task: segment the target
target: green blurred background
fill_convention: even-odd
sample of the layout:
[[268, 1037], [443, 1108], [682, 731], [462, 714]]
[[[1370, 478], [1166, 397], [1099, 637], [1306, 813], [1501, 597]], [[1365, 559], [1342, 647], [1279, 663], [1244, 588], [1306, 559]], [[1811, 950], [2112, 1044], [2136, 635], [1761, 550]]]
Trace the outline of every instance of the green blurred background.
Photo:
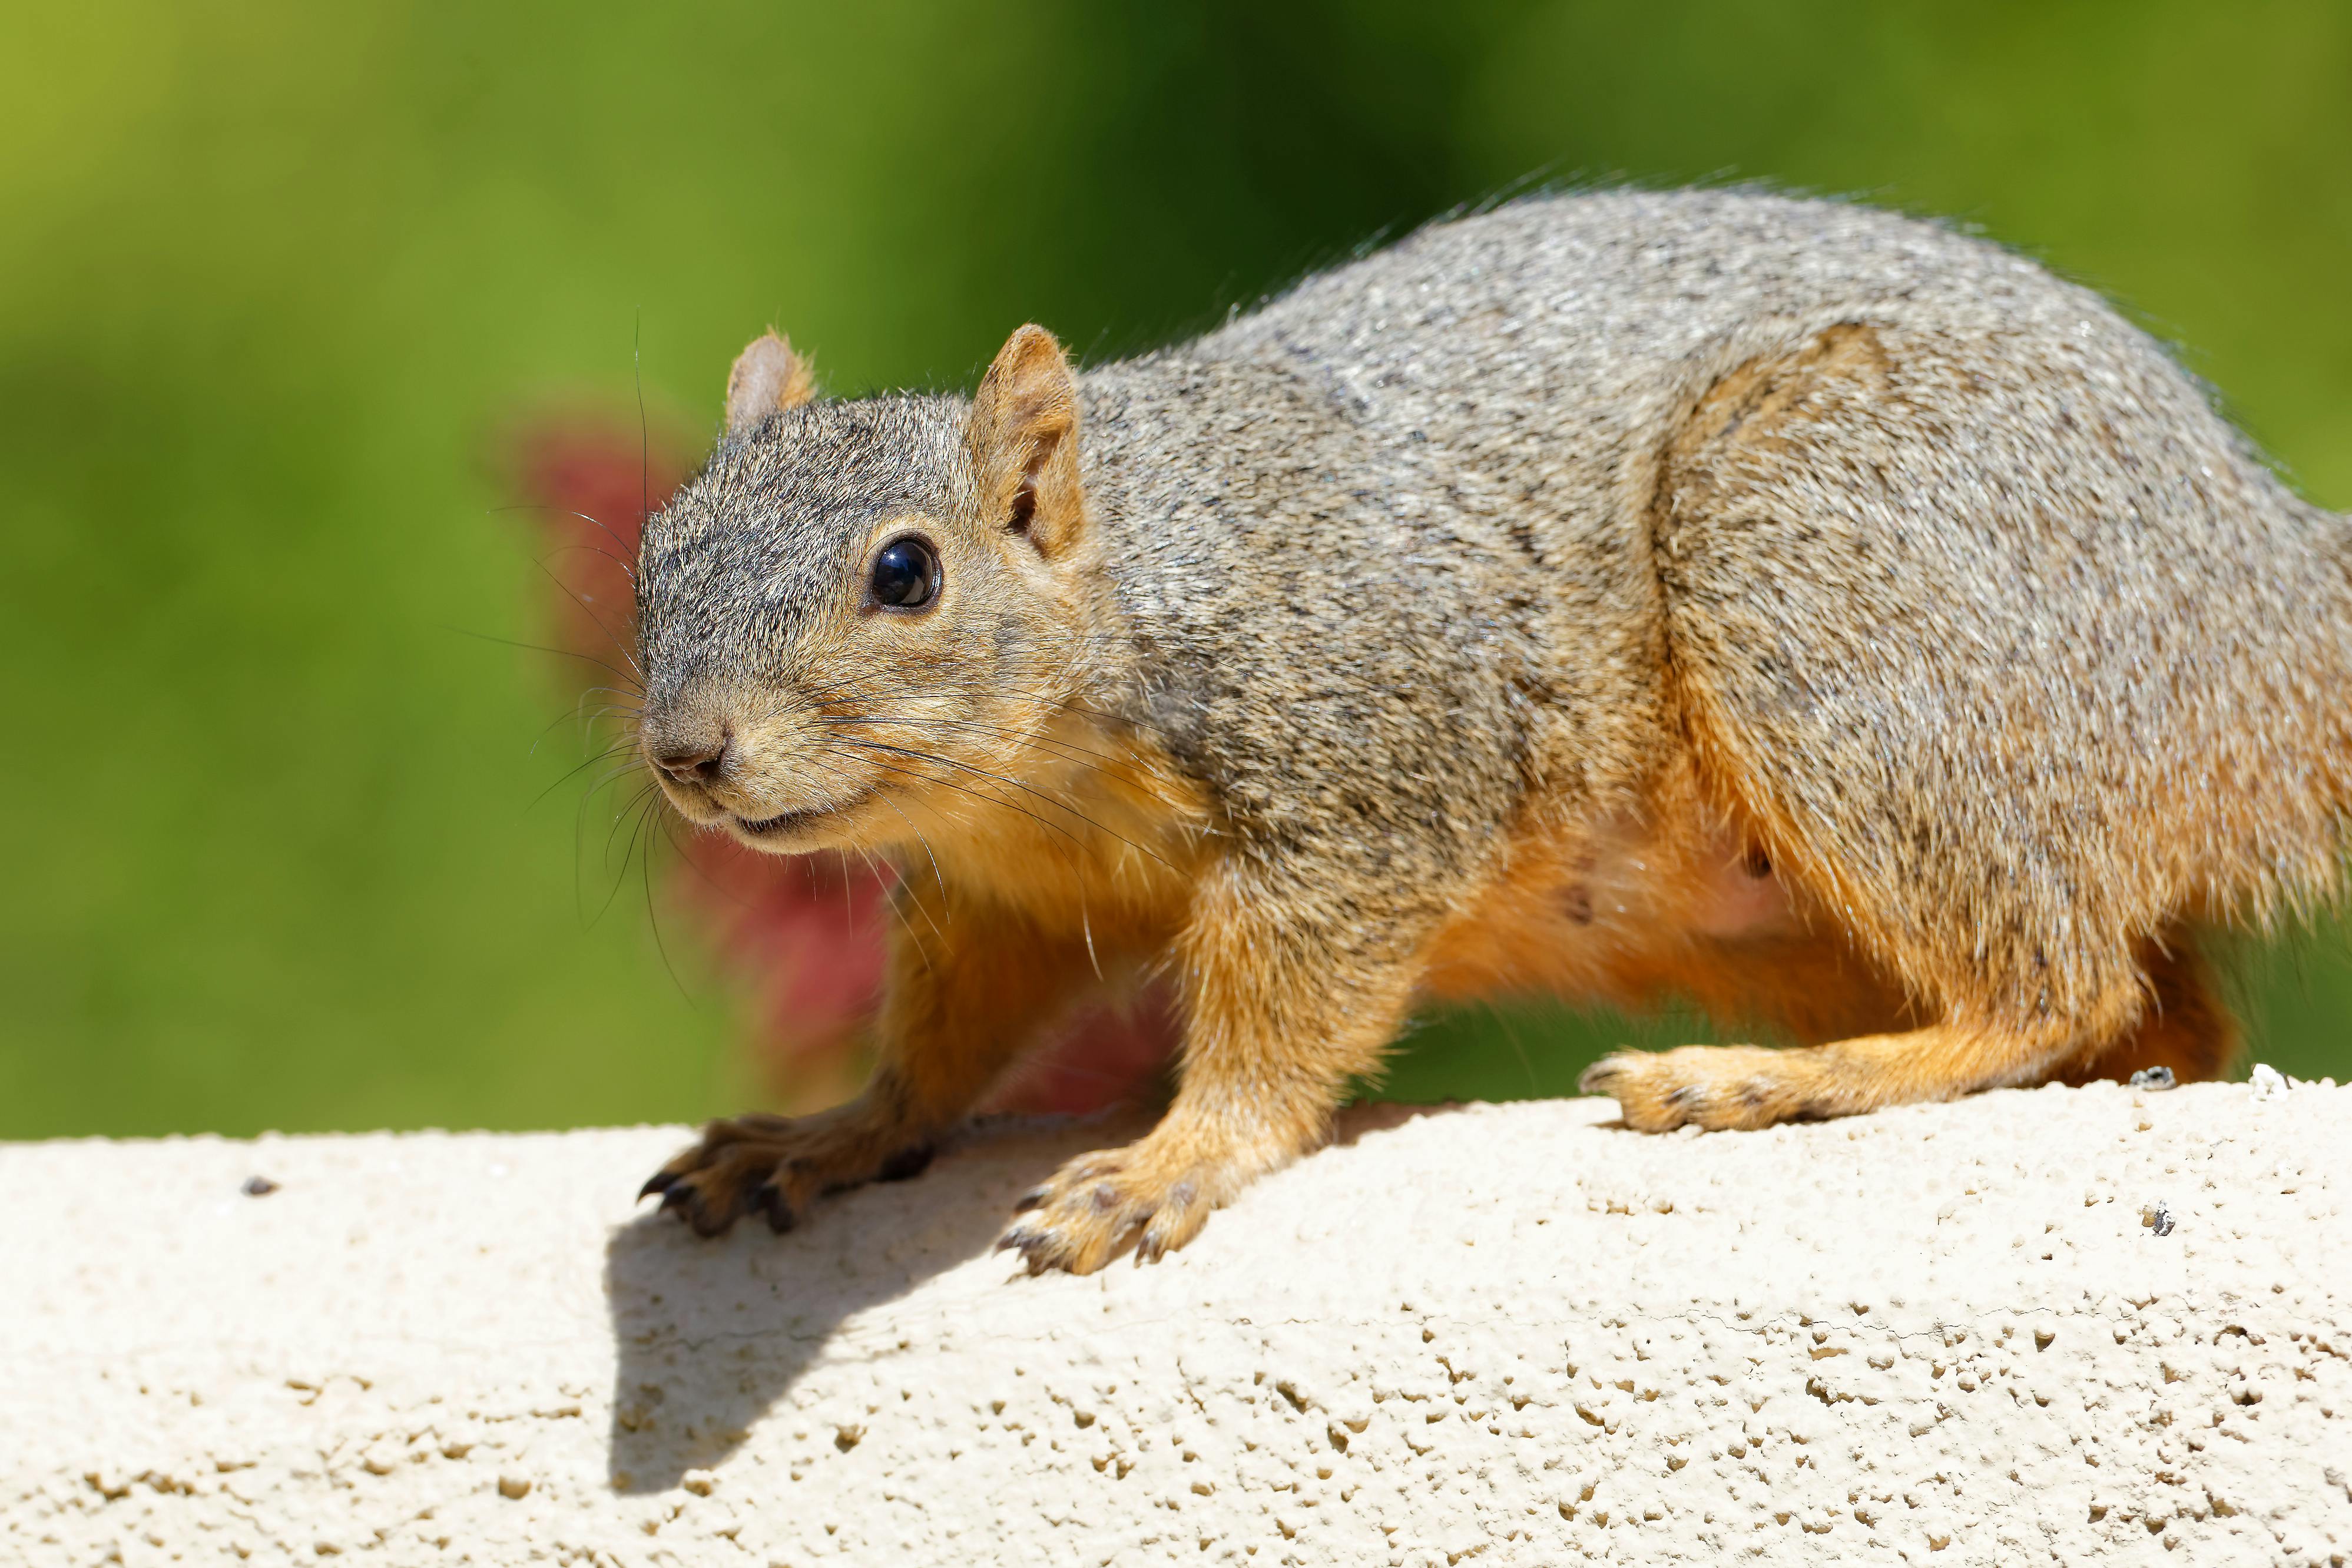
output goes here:
[[[746, 1091], [730, 1040], [740, 1008], [673, 928], [668, 972], [635, 883], [592, 919], [619, 873], [566, 770], [583, 756], [560, 665], [478, 636], [547, 636], [547, 585], [487, 456], [503, 420], [553, 398], [634, 412], [633, 345], [656, 424], [707, 431], [731, 352], [772, 319], [814, 352], [831, 389], [969, 382], [1011, 326], [1034, 318], [1097, 359], [1180, 335], [1365, 241], [1526, 179], [1758, 179], [1957, 216], [2108, 290], [2171, 340], [2315, 498], [2352, 508], [2352, 8], [2337, 4], [1598, 5], [327, 6], [28, 5], [0, 21], [0, 632], [12, 713], [0, 955], [0, 1135], [601, 1123], [711, 1113]], [[1434, 1020], [1410, 1041], [1391, 1089], [1412, 1098], [1563, 1092], [1591, 1051], [1629, 1028], [1517, 1009]], [[2352, 965], [2335, 928], [2237, 955], [2259, 1055], [2292, 1071], [2351, 1077]]]

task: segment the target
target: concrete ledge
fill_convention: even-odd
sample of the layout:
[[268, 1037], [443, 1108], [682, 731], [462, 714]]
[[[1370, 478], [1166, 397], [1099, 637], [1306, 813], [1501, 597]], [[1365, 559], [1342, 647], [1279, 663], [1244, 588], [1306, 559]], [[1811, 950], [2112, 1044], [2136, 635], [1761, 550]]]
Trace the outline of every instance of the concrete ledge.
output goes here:
[[845, 1195], [800, 1233], [702, 1243], [635, 1209], [634, 1190], [682, 1130], [20, 1145], [0, 1149], [0, 1560], [37, 1564], [185, 1561], [677, 1563], [1556, 1563], [1584, 1554], [1630, 1561], [2345, 1563], [2352, 1548], [2352, 1090], [2041, 1090], [1759, 1134], [1632, 1135], [1601, 1100], [1352, 1114], [1340, 1145], [1259, 1186], [1165, 1265], [1030, 1281], [987, 1249], [1013, 1197], [1066, 1156], [1129, 1130], [1025, 1123], [979, 1130], [919, 1181]]

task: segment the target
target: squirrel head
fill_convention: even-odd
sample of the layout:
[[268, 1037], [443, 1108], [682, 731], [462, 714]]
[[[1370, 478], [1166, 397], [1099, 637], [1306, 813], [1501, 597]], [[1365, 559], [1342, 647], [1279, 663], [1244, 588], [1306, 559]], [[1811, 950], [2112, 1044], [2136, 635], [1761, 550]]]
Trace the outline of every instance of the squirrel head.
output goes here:
[[1021, 773], [1033, 741], [1064, 719], [1087, 639], [1092, 539], [1078, 475], [1078, 398], [1069, 363], [1049, 332], [1024, 325], [1003, 345], [972, 399], [904, 393], [835, 402], [817, 397], [804, 362], [772, 331], [747, 347], [729, 376], [725, 433], [705, 470], [645, 528], [637, 579], [642, 752], [669, 800], [687, 819], [779, 853], [911, 841], [919, 826], [1022, 810]]

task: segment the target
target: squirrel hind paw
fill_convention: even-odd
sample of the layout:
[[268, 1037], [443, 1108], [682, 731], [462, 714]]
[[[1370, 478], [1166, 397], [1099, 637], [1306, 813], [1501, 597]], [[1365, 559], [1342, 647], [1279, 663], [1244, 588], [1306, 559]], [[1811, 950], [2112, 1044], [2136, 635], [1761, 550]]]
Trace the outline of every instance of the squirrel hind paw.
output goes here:
[[1591, 1065], [1579, 1077], [1580, 1092], [1616, 1099], [1624, 1125], [1637, 1131], [1657, 1133], [1688, 1125], [1715, 1130], [1763, 1128], [1809, 1114], [1801, 1063], [1791, 1053], [1748, 1046], [1690, 1046], [1664, 1052], [1618, 1051]]

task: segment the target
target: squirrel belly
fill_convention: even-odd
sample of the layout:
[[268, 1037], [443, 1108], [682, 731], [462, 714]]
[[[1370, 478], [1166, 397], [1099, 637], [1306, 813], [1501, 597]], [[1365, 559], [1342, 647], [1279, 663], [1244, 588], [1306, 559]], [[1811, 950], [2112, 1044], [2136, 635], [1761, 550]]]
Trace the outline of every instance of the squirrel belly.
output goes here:
[[2200, 926], [2295, 912], [2336, 894], [2352, 761], [2352, 534], [2284, 486], [2161, 349], [2094, 295], [1980, 239], [1864, 208], [1739, 193], [1609, 193], [1530, 201], [1424, 230], [1185, 344], [1079, 374], [1038, 328], [1013, 334], [974, 396], [823, 401], [780, 338], [755, 342], [730, 382], [729, 433], [709, 467], [646, 531], [639, 580], [645, 752], [682, 814], [767, 849], [888, 852], [906, 872], [874, 1085], [824, 1117], [718, 1123], [653, 1184], [701, 1229], [757, 1210], [788, 1225], [820, 1190], [916, 1166], [1041, 1028], [1113, 967], [1159, 966], [1183, 1001], [1181, 1085], [1152, 1134], [1059, 1172], [1005, 1235], [1034, 1270], [1164, 1254], [1250, 1179], [1313, 1146], [1336, 1100], [1429, 998], [1540, 988], [1637, 1009], [1675, 998], [1801, 1043], [1618, 1054], [1586, 1075], [1636, 1129], [1748, 1127], [2155, 1064], [2211, 1077], [2236, 1042], [2195, 947]]

